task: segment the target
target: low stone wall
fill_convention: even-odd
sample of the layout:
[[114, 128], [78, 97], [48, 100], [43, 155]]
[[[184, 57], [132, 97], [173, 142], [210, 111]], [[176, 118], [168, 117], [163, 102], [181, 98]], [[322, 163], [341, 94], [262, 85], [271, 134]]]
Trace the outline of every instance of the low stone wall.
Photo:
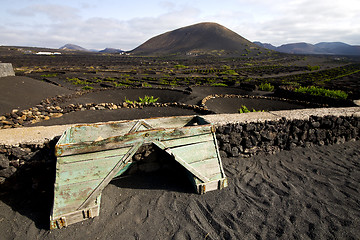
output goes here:
[[[313, 109], [259, 113], [212, 115], [202, 116], [209, 121], [214, 123], [221, 157], [228, 157], [249, 156], [260, 153], [275, 153], [282, 150], [290, 150], [296, 147], [310, 147], [314, 145], [320, 145], [337, 144], [360, 139], [360, 108], [349, 108], [335, 109]], [[18, 189], [27, 189], [27, 191], [37, 191], [41, 192], [53, 188], [56, 159], [54, 155], [54, 147], [60, 135], [68, 126], [33, 127], [29, 128], [19, 128], [0, 130], [0, 193]], [[163, 165], [155, 160], [164, 157], [151, 146], [144, 146], [134, 157], [135, 167], [132, 171], [140, 171], [144, 172], [158, 170]]]
[[15, 72], [14, 71], [11, 63], [0, 63], [0, 77], [15, 76]]
[[287, 120], [285, 117], [277, 121], [272, 121], [228, 124], [217, 127], [216, 133], [220, 151], [220, 154], [224, 157], [250, 156], [261, 152], [270, 153], [275, 153], [281, 150], [290, 150], [296, 147], [309, 147], [313, 145], [325, 145], [343, 143], [347, 141], [360, 139], [360, 117], [328, 116], [322, 117], [312, 116], [307, 120]]

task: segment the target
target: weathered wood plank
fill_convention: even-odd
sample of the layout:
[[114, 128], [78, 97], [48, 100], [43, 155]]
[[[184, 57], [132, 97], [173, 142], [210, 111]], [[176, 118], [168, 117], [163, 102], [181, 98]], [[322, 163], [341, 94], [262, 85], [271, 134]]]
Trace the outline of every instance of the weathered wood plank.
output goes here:
[[109, 157], [118, 156], [126, 154], [126, 152], [128, 152], [130, 148], [130, 146], [126, 147], [109, 150], [101, 151], [89, 153], [85, 153], [72, 155], [68, 156], [62, 156], [57, 158], [57, 162], [60, 164], [67, 164], [76, 162], [81, 161], [86, 161], [100, 159], [104, 159]]
[[222, 179], [222, 175], [219, 171], [219, 173], [215, 173], [212, 175], [208, 177], [210, 181], [212, 181]]
[[220, 169], [220, 170], [222, 174], [222, 178], [226, 178], [226, 177], [223, 167], [221, 157], [219, 151], [219, 149], [216, 137], [215, 131], [212, 132], [213, 140], [216, 151], [218, 162]]
[[120, 155], [116, 156], [112, 156], [105, 158], [101, 158], [93, 159], [86, 161], [74, 162], [70, 164], [57, 164], [57, 171], [56, 175], [57, 179], [57, 183], [60, 185], [64, 185], [71, 184], [98, 179], [103, 179], [114, 166], [122, 159], [124, 155]]
[[[95, 141], [100, 136], [104, 139], [111, 137], [123, 135], [128, 133], [134, 126], [137, 122], [145, 120], [132, 120], [130, 121], [123, 121], [106, 123], [92, 124], [80, 124], [70, 128], [72, 129], [68, 133], [68, 138], [66, 139], [66, 143], [88, 142]], [[203, 119], [199, 117], [195, 116], [184, 116], [182, 117], [154, 118], [150, 119], [146, 119], [147, 124], [155, 129], [174, 128], [180, 128], [186, 126], [190, 126], [187, 124], [195, 122], [199, 125], [209, 124]]]
[[176, 138], [163, 141], [162, 142], [165, 146], [169, 148], [182, 146], [184, 145], [188, 145], [195, 144], [201, 142], [213, 141], [212, 136], [209, 131], [209, 133], [198, 135], [185, 136], [180, 138]]
[[117, 122], [94, 124], [81, 124], [71, 127], [70, 138], [67, 143], [89, 142], [96, 141], [100, 137], [104, 139], [115, 136], [123, 135], [129, 132], [130, 130], [136, 122], [134, 121], [120, 121], [122, 122]]
[[138, 143], [133, 146], [123, 157], [114, 167], [107, 175], [92, 192], [84, 202], [79, 206], [78, 210], [82, 208], [87, 207], [97, 196], [101, 194], [102, 191], [107, 185], [122, 168], [129, 162], [132, 157], [140, 147], [143, 143]]
[[152, 126], [148, 124], [145, 120], [139, 120], [139, 121], [135, 123], [135, 124], [130, 130], [128, 133], [132, 133], [134, 132], [148, 130], [153, 128]]
[[196, 176], [197, 176], [197, 178], [204, 182], [206, 182], [209, 180], [203, 174], [199, 172], [184, 160], [181, 156], [175, 154], [170, 150], [172, 149], [167, 148], [163, 143], [155, 141], [155, 142], [153, 143], [161, 149], [165, 150], [169, 155], [173, 156], [178, 163], [179, 163], [192, 174]]
[[[222, 176], [222, 174], [220, 173], [216, 173], [208, 177], [209, 181], [214, 181], [218, 180], [223, 179]], [[195, 176], [194, 179], [196, 185], [198, 184], [202, 184], [205, 182], [203, 182]]]
[[124, 164], [123, 168], [119, 170], [117, 174], [113, 177], [113, 179], [120, 176], [124, 173], [130, 168], [133, 163], [131, 162], [127, 162], [129, 163]]
[[96, 187], [100, 184], [101, 180], [95, 180], [91, 181], [83, 182], [77, 184], [67, 185], [62, 185], [55, 184], [55, 193], [53, 209], [53, 216], [59, 216], [62, 214], [77, 210], [77, 209], [86, 199]]
[[182, 157], [183, 159], [187, 159], [187, 163], [192, 164], [190, 163], [195, 162], [204, 159], [208, 159], [217, 157], [217, 156], [214, 145], [211, 141], [206, 141], [208, 142], [203, 142], [195, 144], [171, 148], [171, 151], [175, 154]]
[[[60, 216], [52, 216], [50, 220], [50, 230], [65, 227], [72, 224], [82, 221], [88, 218], [92, 218], [98, 216], [100, 211], [100, 203], [97, 205], [93, 206], [90, 208], [83, 210], [79, 210], [72, 212], [67, 213]], [[83, 211], [91, 211], [92, 216], [91, 217], [85, 216]], [[61, 225], [56, 222], [58, 221], [61, 220]], [[64, 220], [65, 224], [62, 224]], [[61, 217], [62, 219], [59, 218]]]
[[210, 180], [195, 168], [193, 167], [184, 160], [179, 155], [171, 153], [171, 151], [169, 150], [165, 150], [168, 152], [173, 155], [174, 155], [176, 161], [180, 163], [186, 169], [192, 174], [202, 181], [205, 182], [209, 181]]
[[197, 126], [197, 127], [186, 128], [176, 129], [160, 129], [150, 130], [142, 132], [137, 132], [120, 136], [113, 137], [105, 139], [101, 141], [91, 142], [82, 142], [71, 144], [64, 144], [56, 146], [56, 156], [63, 156], [84, 153], [100, 151], [104, 150], [113, 149], [126, 146], [133, 145], [140, 142], [145, 143], [152, 143], [155, 139], [159, 141], [164, 141], [177, 138], [181, 138], [185, 136], [195, 135], [199, 135], [204, 134], [209, 132], [210, 127]]
[[[193, 122], [198, 122], [198, 117], [196, 116], [175, 116], [177, 117], [160, 118], [156, 118], [146, 119], [147, 123], [148, 123], [154, 128], [178, 128], [188, 126], [194, 126]], [[203, 124], [196, 124], [199, 125], [205, 125]]]
[[200, 161], [193, 163], [189, 164], [203, 174], [205, 176], [209, 178], [210, 177], [215, 174], [220, 173], [221, 173], [220, 166], [219, 168], [218, 159], [216, 158], [211, 158], [213, 159], [208, 159]]

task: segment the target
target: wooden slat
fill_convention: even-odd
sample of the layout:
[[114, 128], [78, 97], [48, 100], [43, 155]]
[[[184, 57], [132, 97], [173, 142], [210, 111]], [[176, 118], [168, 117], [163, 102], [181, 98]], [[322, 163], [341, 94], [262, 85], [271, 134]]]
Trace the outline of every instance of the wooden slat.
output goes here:
[[[71, 136], [67, 139], [67, 143], [89, 142], [94, 141], [100, 136], [105, 139], [110, 137], [119, 136], [123, 135], [129, 132], [134, 126], [137, 122], [145, 120], [134, 120], [130, 121], [123, 121], [107, 123], [93, 124], [80, 124], [70, 128], [71, 130], [68, 135]], [[146, 119], [147, 123], [154, 128], [180, 128], [184, 126], [194, 118], [194, 116], [187, 116], [183, 117], [178, 117], [160, 118]]]
[[126, 154], [126, 152], [128, 152], [131, 146], [127, 146], [129, 147], [126, 147], [115, 149], [108, 150], [95, 152], [78, 154], [67, 156], [62, 156], [57, 158], [57, 162], [61, 164], [67, 164], [76, 162], [81, 161], [86, 161], [99, 159], [103, 159], [114, 156], [118, 156]]
[[181, 164], [186, 169], [191, 173], [202, 181], [205, 182], [209, 181], [210, 180], [195, 168], [193, 167], [188, 163], [183, 158], [176, 154], [171, 153], [171, 151], [169, 150], [165, 150], [170, 154], [172, 154], [175, 158], [175, 160]]
[[53, 214], [57, 216], [76, 210], [80, 206], [96, 187], [100, 184], [101, 180], [95, 180], [91, 181], [82, 182], [77, 184], [58, 186], [60, 185], [56, 184], [55, 185], [54, 203], [53, 210]]
[[209, 142], [203, 142], [195, 144], [171, 148], [171, 151], [175, 154], [182, 157], [184, 159], [186, 159], [187, 163], [191, 164], [190, 163], [198, 161], [204, 159], [216, 158], [217, 156], [215, 148], [212, 141], [207, 141]]
[[171, 139], [163, 141], [161, 142], [169, 148], [175, 147], [179, 147], [180, 146], [194, 144], [202, 142], [212, 141], [212, 136], [209, 130], [209, 133], [207, 133], [199, 135], [183, 136], [185, 137]]
[[111, 137], [124, 135], [129, 132], [136, 122], [137, 121], [120, 121], [122, 122], [117, 122], [97, 124], [88, 124], [78, 125], [71, 127], [71, 137], [67, 143], [89, 142], [96, 141], [100, 137], [104, 139]]
[[207, 177], [205, 177], [202, 173], [198, 171], [184, 160], [181, 156], [173, 153], [170, 149], [166, 148], [166, 146], [160, 142], [155, 142], [153, 143], [161, 149], [165, 150], [168, 154], [173, 156], [178, 163], [179, 163], [192, 174], [202, 181], [205, 182], [209, 181]]
[[210, 181], [222, 179], [223, 178], [221, 173], [216, 173], [214, 174], [210, 176], [209, 175], [209, 179]]
[[136, 122], [134, 126], [130, 129], [129, 133], [140, 131], [148, 130], [154, 128], [148, 124], [145, 120], [141, 120], [137, 122]]
[[123, 147], [127, 145], [133, 145], [140, 142], [146, 143], [150, 143], [154, 141], [154, 140], [163, 141], [184, 137], [184, 136], [199, 135], [204, 134], [209, 132], [210, 127], [197, 126], [197, 127], [186, 128], [176, 129], [158, 129], [140, 132], [133, 133], [106, 139], [102, 141], [88, 143], [86, 142], [82, 142], [75, 144], [65, 144], [57, 146], [57, 156], [63, 156], [83, 153], [92, 152]]
[[[223, 179], [221, 173], [216, 173], [208, 177], [209, 181], [214, 181], [218, 180]], [[203, 182], [197, 178], [196, 177], [194, 178], [195, 184], [201, 184], [205, 182]]]
[[217, 158], [211, 158], [213, 159], [208, 159], [193, 163], [189, 164], [203, 174], [205, 176], [209, 178], [210, 177], [215, 174], [221, 173]]
[[220, 167], [220, 172], [221, 170], [222, 176], [220, 177], [225, 178], [226, 178], [226, 177], [223, 167], [221, 157], [219, 151], [219, 149], [216, 137], [215, 131], [213, 131], [212, 134], [213, 138], [213, 142], [215, 146], [218, 162]]
[[[60, 217], [65, 218], [66, 224], [69, 225], [82, 221], [88, 218], [89, 217], [84, 217], [83, 210], [80, 210], [72, 212], [64, 214], [63, 214], [60, 216], [55, 216], [51, 217], [50, 226], [50, 230], [55, 229], [57, 229], [58, 227], [56, 222]], [[92, 210], [93, 216], [91, 217], [95, 217], [99, 215], [100, 205], [101, 204], [93, 206], [90, 208], [86, 210]], [[65, 227], [66, 226], [62, 226], [59, 228], [63, 227]]]
[[116, 156], [113, 156], [105, 158], [99, 158], [91, 160], [85, 161], [75, 162], [68, 164], [59, 164], [57, 169], [56, 178], [57, 176], [56, 182], [60, 185], [72, 184], [96, 179], [103, 179], [114, 166], [121, 160], [124, 155], [120, 155]]
[[128, 170], [133, 163], [132, 162], [128, 162], [128, 163], [124, 165], [124, 167], [113, 177], [115, 178], [120, 176]]
[[154, 128], [180, 128], [186, 126], [188, 123], [194, 119], [194, 116], [175, 116], [177, 117], [160, 118], [146, 119], [147, 122]]
[[79, 206], [78, 210], [88, 206], [97, 196], [101, 194], [102, 191], [107, 185], [122, 168], [129, 162], [132, 157], [140, 147], [143, 143], [138, 143], [133, 146], [123, 157], [114, 167], [100, 183], [93, 191], [83, 203]]

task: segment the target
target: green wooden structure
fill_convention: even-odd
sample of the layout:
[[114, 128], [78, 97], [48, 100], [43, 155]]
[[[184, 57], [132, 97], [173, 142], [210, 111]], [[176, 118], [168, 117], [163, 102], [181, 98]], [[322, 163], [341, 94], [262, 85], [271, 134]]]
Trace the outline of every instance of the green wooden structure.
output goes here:
[[56, 144], [55, 151], [57, 158], [53, 208], [50, 218], [50, 229], [65, 227], [70, 224], [94, 217], [99, 215], [101, 193], [111, 180], [125, 172], [132, 165], [132, 157], [143, 144], [153, 144], [168, 153], [188, 171], [197, 193], [202, 194], [209, 191], [223, 188], [227, 186], [227, 180], [222, 166], [213, 125], [198, 116], [187, 116], [183, 117], [154, 118], [150, 119], [79, 125], [74, 126], [67, 129]]

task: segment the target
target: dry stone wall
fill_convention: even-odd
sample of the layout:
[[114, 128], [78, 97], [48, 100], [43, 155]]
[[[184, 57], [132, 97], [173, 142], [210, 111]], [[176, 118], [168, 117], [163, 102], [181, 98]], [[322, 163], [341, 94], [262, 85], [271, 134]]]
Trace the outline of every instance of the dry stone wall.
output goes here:
[[224, 157], [250, 156], [261, 152], [266, 153], [274, 153], [283, 150], [290, 150], [296, 147], [309, 147], [313, 145], [325, 145], [341, 143], [352, 140], [359, 140], [360, 136], [360, 117], [328, 116], [320, 117], [312, 116], [307, 120], [287, 120], [285, 117], [277, 121], [273, 121], [227, 124], [227, 125], [218, 126], [216, 132], [218, 142], [221, 155]]

